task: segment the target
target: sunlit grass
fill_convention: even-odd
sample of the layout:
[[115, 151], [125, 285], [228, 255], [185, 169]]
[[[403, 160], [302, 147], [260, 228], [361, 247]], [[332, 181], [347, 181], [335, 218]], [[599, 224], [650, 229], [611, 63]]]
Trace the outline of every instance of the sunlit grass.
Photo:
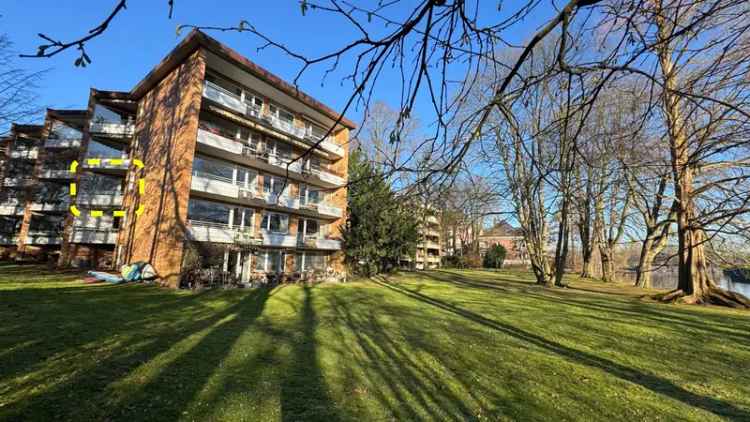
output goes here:
[[137, 285], [85, 285], [78, 274], [51, 273], [37, 267], [0, 266], [0, 420], [468, 420], [709, 420], [750, 418], [750, 315], [746, 312], [716, 308], [656, 304], [639, 298], [644, 292], [621, 285], [608, 285], [570, 278], [571, 289], [549, 290], [534, 285], [528, 272], [441, 271], [339, 285], [281, 287], [271, 290], [210, 291], [197, 294]]

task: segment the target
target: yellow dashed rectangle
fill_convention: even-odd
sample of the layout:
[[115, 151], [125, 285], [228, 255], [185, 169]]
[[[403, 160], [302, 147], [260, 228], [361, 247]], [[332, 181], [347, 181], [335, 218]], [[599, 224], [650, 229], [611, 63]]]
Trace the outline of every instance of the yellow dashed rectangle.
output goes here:
[[96, 158], [94, 159], [89, 159], [88, 158], [87, 163], [92, 166], [97, 166], [101, 164], [101, 159]]
[[91, 210], [90, 213], [91, 217], [102, 217], [103, 215], [103, 211], [101, 210]]
[[145, 180], [142, 178], [141, 177], [138, 181], [138, 189], [139, 195], [144, 195], [145, 191]]
[[70, 194], [71, 196], [75, 196], [76, 194], [77, 187], [76, 183], [70, 183]]
[[124, 162], [124, 160], [122, 159], [109, 159], [109, 163], [113, 165], [122, 165]]
[[113, 216], [116, 217], [125, 217], [125, 211], [123, 210], [116, 210], [114, 211], [113, 212]]

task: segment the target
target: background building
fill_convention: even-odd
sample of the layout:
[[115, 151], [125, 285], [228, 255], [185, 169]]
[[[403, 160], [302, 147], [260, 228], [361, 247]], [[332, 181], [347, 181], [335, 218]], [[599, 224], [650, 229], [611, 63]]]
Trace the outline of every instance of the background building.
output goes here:
[[528, 255], [526, 252], [523, 235], [520, 228], [515, 228], [505, 221], [500, 221], [496, 220], [490, 228], [482, 229], [478, 235], [479, 249], [480, 255], [483, 256], [488, 249], [494, 245], [502, 245], [506, 250], [507, 254], [505, 260], [505, 265], [524, 265], [529, 263]]

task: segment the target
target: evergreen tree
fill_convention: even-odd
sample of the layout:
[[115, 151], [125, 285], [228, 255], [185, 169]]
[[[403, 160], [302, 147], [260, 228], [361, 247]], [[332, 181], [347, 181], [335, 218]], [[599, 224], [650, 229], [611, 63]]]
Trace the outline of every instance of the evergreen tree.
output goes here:
[[507, 252], [505, 247], [499, 244], [495, 244], [490, 247], [486, 252], [483, 259], [483, 268], [491, 268], [498, 269], [502, 268], [503, 263], [506, 256]]
[[351, 152], [349, 159], [349, 178], [352, 182], [348, 191], [348, 216], [346, 226], [343, 231], [344, 247], [347, 263], [354, 272], [367, 276], [389, 271], [396, 267], [401, 257], [414, 254], [418, 235], [416, 215], [407, 208], [396, 196], [381, 173], [368, 161], [365, 155], [359, 148]]

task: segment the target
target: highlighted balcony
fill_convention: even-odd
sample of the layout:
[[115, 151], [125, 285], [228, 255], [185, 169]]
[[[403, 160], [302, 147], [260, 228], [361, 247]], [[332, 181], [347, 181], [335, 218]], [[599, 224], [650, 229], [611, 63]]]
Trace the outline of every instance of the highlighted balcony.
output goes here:
[[100, 192], [96, 193], [79, 193], [76, 197], [76, 203], [86, 208], [111, 207], [121, 207], [123, 200], [123, 194], [119, 192]]
[[115, 244], [117, 239], [118, 230], [112, 229], [103, 229], [84, 227], [74, 227], [70, 239], [70, 243], [97, 244]]
[[89, 130], [92, 135], [103, 137], [125, 138], [130, 137], [134, 134], [135, 128], [133, 122], [100, 122], [92, 121], [89, 126]]

